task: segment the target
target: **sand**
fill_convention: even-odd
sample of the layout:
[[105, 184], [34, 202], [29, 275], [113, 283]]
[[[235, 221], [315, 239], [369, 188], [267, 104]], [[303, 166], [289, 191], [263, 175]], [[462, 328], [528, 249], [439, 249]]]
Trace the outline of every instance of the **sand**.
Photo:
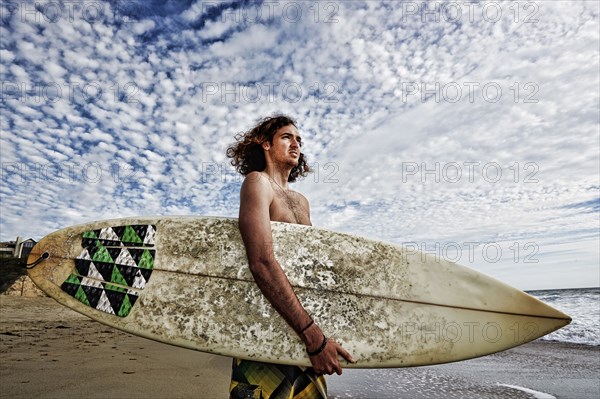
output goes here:
[[0, 357], [0, 397], [5, 398], [178, 398], [220, 398], [227, 397], [231, 363], [230, 358], [211, 355], [172, 346], [124, 333], [91, 320], [60, 305], [50, 298], [31, 298], [0, 296]]
[[[227, 398], [231, 362], [229, 358], [179, 348], [123, 333], [93, 321], [58, 304], [50, 298], [27, 298], [1, 295], [0, 303], [0, 398], [17, 398]], [[452, 364], [417, 368], [378, 370], [345, 370], [343, 376], [328, 377], [331, 398], [551, 398], [597, 399], [600, 395], [600, 347], [574, 345], [536, 341], [498, 354]]]

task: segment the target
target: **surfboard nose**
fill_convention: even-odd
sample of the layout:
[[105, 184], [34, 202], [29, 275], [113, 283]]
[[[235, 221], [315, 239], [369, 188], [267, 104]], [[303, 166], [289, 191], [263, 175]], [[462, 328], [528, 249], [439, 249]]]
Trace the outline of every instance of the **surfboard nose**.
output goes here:
[[525, 310], [524, 308], [525, 313], [536, 316], [540, 317], [549, 318], [560, 320], [564, 323], [559, 328], [569, 324], [572, 322], [572, 317], [565, 313], [551, 306], [537, 298], [531, 295], [524, 292], [520, 292], [523, 297], [524, 298], [520, 298], [520, 303], [527, 304]]
[[560, 328], [569, 324], [573, 321], [572, 317], [565, 313], [550, 306], [551, 305], [544, 304], [549, 308], [550, 308], [553, 313], [554, 311], [554, 313], [553, 317], [564, 321], [564, 323]]
[[566, 321], [566, 325], [570, 324], [572, 321], [572, 317], [567, 314], [553, 308], [557, 313], [558, 314]]
[[561, 315], [562, 318], [558, 318], [553, 319], [554, 323], [551, 329], [544, 334], [543, 333], [540, 337], [548, 334], [563, 328], [568, 325], [572, 322], [572, 318], [569, 316], [557, 310], [556, 309], [557, 315]]

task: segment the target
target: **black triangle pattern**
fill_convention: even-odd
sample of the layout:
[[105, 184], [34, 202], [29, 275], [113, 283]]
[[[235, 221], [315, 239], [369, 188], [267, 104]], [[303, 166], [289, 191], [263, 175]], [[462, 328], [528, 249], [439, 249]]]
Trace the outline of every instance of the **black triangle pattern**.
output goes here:
[[140, 273], [144, 279], [148, 282], [152, 273], [152, 270], [150, 269], [144, 269], [140, 268], [139, 270], [138, 268], [138, 273]]
[[114, 240], [103, 238], [99, 238], [101, 234], [102, 229], [96, 229], [98, 230], [94, 230], [94, 235], [96, 238], [87, 237], [89, 238], [83, 238], [84, 243], [84, 247], [95, 245], [112, 246], [117, 246], [121, 245], [119, 240]]
[[128, 250], [130, 254], [134, 260], [136, 264], [139, 264], [140, 260], [144, 250], [143, 249], [129, 248]]
[[[99, 239], [101, 229], [93, 230], [93, 237], [82, 237], [82, 247], [86, 249], [91, 259], [76, 258], [74, 263], [76, 275], [71, 275], [61, 286], [63, 291], [84, 303], [88, 302], [90, 306], [102, 311], [115, 314], [121, 317], [126, 317], [132, 307], [123, 306], [125, 298], [133, 307], [138, 297], [134, 291], [128, 291], [117, 286], [112, 286], [108, 289], [106, 283], [110, 284], [115, 268], [120, 272], [128, 286], [132, 287], [136, 279], [141, 277], [148, 283], [153, 270], [109, 262], [91, 261], [99, 250], [106, 250], [112, 259], [116, 260], [124, 247], [126, 248], [137, 265], [140, 261], [146, 249], [154, 259], [155, 255], [154, 244], [127, 243], [122, 241], [123, 236], [128, 226], [116, 226], [111, 229], [121, 241], [105, 239]], [[101, 287], [77, 283], [79, 276], [87, 277], [92, 263], [105, 281], [100, 283]], [[129, 225], [143, 241], [146, 237], [150, 225]], [[107, 309], [107, 302], [99, 302], [104, 294], [113, 309]], [[147, 249], [133, 248], [128, 248], [132, 246], [143, 246]], [[156, 234], [156, 226], [152, 225], [153, 234]]]
[[[104, 281], [111, 282], [113, 267], [114, 269], [114, 264], [110, 263], [94, 261], [93, 263], [95, 267], [101, 275]], [[90, 265], [92, 262], [91, 260], [81, 259], [76, 259], [76, 270], [79, 275], [85, 277], [92, 277], [89, 274]]]
[[88, 251], [91, 260], [99, 249], [97, 240], [95, 238], [94, 240], [94, 244], [89, 246], [85, 246], [84, 249], [85, 247]]
[[115, 247], [108, 247], [107, 250], [113, 260], [116, 260], [119, 255], [121, 251], [121, 248]]
[[61, 285], [61, 289], [70, 295], [74, 297], [75, 297], [77, 291], [80, 286], [79, 284], [69, 283], [70, 282], [65, 282]]
[[[105, 282], [112, 282], [113, 269], [116, 267], [125, 279], [129, 287], [132, 287], [135, 280], [136, 275], [140, 275], [147, 282], [148, 282], [152, 273], [152, 269], [147, 269], [126, 265], [116, 264], [104, 262], [93, 261], [93, 263]], [[76, 259], [75, 261], [77, 274], [84, 277], [91, 277], [89, 274], [91, 260], [83, 259]]]
[[82, 284], [81, 286], [86, 294], [86, 296], [89, 302], [92, 307], [96, 308], [101, 297], [102, 293], [104, 290], [101, 288], [94, 287], [85, 285]]
[[[119, 239], [119, 241], [115, 240], [86, 237], [82, 239], [84, 248], [88, 248], [96, 246], [99, 244], [107, 247], [132, 246], [139, 246], [150, 247], [154, 245], [152, 244], [135, 243], [131, 242], [123, 241], [123, 236], [128, 226], [116, 226], [111, 228]], [[143, 241], [148, 231], [149, 226], [156, 230], [156, 226], [154, 225], [132, 225], [130, 226]], [[95, 237], [100, 237], [101, 229], [93, 230]]]
[[79, 258], [75, 260], [75, 267], [78, 274], [82, 276], [87, 276], [89, 271], [89, 267], [92, 260], [80, 259]]
[[99, 239], [93, 238], [84, 237], [83, 239], [82, 246], [89, 249], [93, 247], [96, 247], [98, 240]]
[[102, 276], [106, 282], [111, 282], [114, 265], [115, 264], [103, 262], [94, 262], [95, 267]]
[[106, 290], [106, 295], [110, 302], [114, 312], [115, 312], [115, 315], [119, 310], [120, 309], [125, 297], [127, 294], [125, 293], [112, 290]]
[[138, 296], [130, 293], [128, 293], [128, 298], [132, 306], [134, 305], [138, 298]]
[[122, 238], [125, 230], [126, 228], [126, 226], [114, 226], [116, 227], [112, 227], [112, 228], [116, 235], [120, 238]]
[[[90, 306], [102, 311], [107, 312], [107, 310], [99, 308], [100, 300], [103, 292], [108, 299], [114, 314], [117, 315], [120, 310], [124, 300], [127, 298], [132, 307], [137, 300], [138, 296], [132, 293], [128, 293], [106, 288], [106, 284], [102, 284], [102, 288], [94, 287], [81, 284], [77, 284], [68, 282], [64, 282], [61, 287], [64, 291], [73, 297], [75, 297], [80, 287], [81, 287]], [[127, 316], [129, 312], [127, 310], [121, 317]]]
[[147, 225], [135, 225], [133, 226], [132, 226], [134, 230], [141, 239], [143, 240], [146, 235], [146, 234], [148, 227]]
[[154, 257], [155, 259], [155, 251], [151, 249], [145, 249], [129, 248], [128, 250], [135, 262], [135, 263], [139, 265], [139, 263], [144, 252], [144, 251], [148, 251], [153, 259]]
[[116, 266], [125, 279], [128, 285], [128, 286], [132, 287], [136, 276], [136, 274], [140, 269], [136, 267], [134, 267], [123, 265], [116, 265]]

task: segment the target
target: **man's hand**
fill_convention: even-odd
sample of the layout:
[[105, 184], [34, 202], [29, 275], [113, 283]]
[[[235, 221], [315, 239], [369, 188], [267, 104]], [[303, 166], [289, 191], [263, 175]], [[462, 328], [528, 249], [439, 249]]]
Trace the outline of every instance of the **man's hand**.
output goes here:
[[345, 350], [336, 342], [333, 340], [329, 339], [325, 348], [320, 354], [313, 356], [309, 356], [313, 367], [317, 375], [325, 374], [332, 375], [334, 372], [341, 376], [342, 372], [342, 368], [339, 362], [338, 355], [340, 355], [346, 360], [351, 363], [355, 363], [350, 354]]
[[[325, 348], [319, 353], [313, 356], [308, 355], [314, 370], [317, 375], [325, 374], [332, 375], [334, 372], [341, 376], [342, 373], [342, 368], [339, 361], [339, 357], [340, 355], [347, 361], [351, 363], [355, 362], [351, 355], [336, 342], [332, 339], [328, 339]], [[313, 324], [301, 337], [305, 343], [308, 351], [313, 352], [319, 349], [323, 342], [323, 336], [324, 336], [319, 327]]]

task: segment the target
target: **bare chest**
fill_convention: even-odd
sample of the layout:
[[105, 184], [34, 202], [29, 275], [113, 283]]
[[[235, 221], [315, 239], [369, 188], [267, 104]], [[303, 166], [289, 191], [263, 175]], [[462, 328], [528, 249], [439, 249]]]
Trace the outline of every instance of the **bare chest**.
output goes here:
[[289, 192], [285, 193], [280, 190], [275, 190], [274, 198], [270, 206], [270, 217], [272, 221], [276, 221], [299, 224], [309, 225], [310, 223], [309, 211], [305, 203], [300, 195], [294, 192]]

